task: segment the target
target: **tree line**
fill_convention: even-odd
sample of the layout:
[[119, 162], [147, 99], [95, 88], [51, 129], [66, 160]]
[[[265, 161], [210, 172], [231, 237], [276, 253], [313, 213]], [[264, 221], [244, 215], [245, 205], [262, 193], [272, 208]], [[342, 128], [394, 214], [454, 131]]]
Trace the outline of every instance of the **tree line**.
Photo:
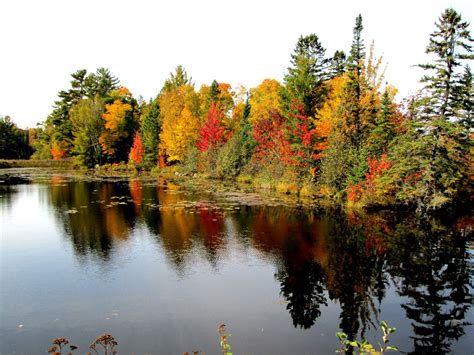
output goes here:
[[35, 132], [35, 130], [23, 129], [18, 128], [11, 118], [11, 116], [0, 116], [0, 159], [27, 159], [33, 154], [33, 149], [30, 143]]
[[424, 72], [422, 89], [399, 102], [395, 101], [396, 89], [385, 82], [381, 58], [375, 57], [373, 44], [367, 47], [362, 38], [363, 23], [361, 14], [356, 18], [351, 46], [347, 54], [340, 49], [330, 56], [316, 34], [301, 36], [298, 40], [282, 83], [268, 78], [251, 90], [215, 81], [210, 85], [203, 85], [197, 90], [192, 79], [181, 65], [165, 82], [159, 94], [148, 102], [133, 96], [108, 69], [100, 68], [93, 74], [81, 69], [73, 73], [70, 88], [59, 92], [52, 112], [35, 132], [32, 144], [35, 150], [33, 157], [41, 159], [73, 157], [78, 165], [88, 167], [125, 162], [138, 168], [172, 167], [183, 174], [202, 174], [220, 178], [248, 177], [259, 183], [293, 187], [302, 193], [325, 197], [352, 205], [369, 206], [398, 205], [414, 206], [422, 210], [436, 209], [457, 202], [469, 200], [472, 183], [473, 80], [469, 62], [474, 58], [469, 26], [454, 9], [449, 8], [444, 11], [437, 21], [426, 48], [431, 62], [418, 65]]

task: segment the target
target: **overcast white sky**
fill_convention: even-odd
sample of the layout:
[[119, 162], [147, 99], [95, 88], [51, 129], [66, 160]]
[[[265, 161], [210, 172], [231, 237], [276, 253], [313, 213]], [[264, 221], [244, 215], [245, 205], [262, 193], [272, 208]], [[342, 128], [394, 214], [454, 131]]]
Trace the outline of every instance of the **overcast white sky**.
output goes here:
[[436, 20], [445, 8], [452, 7], [462, 14], [464, 20], [474, 23], [474, 0], [399, 0], [393, 1], [373, 0], [321, 1], [313, 0], [269, 1], [247, 0], [232, 1], [220, 0], [159, 1], [49, 0], [0, 0], [0, 115], [9, 115], [21, 127], [34, 127], [37, 122], [44, 121], [51, 109], [58, 91], [69, 87], [70, 73], [82, 68], [92, 71], [99, 67], [108, 67], [137, 98], [140, 94], [146, 99], [156, 96], [171, 71], [179, 64], [183, 65], [199, 87], [203, 83], [210, 84], [213, 79], [234, 85], [241, 84], [248, 88], [258, 85], [264, 78], [273, 78], [281, 81], [289, 62], [290, 55], [300, 35], [316, 33], [330, 56], [336, 49], [349, 50], [355, 18], [358, 13], [363, 14], [364, 34], [367, 48], [373, 39], [377, 55], [383, 54], [387, 67], [386, 78], [389, 83], [395, 85], [403, 96], [416, 90], [421, 71], [411, 65], [427, 61], [424, 51]]

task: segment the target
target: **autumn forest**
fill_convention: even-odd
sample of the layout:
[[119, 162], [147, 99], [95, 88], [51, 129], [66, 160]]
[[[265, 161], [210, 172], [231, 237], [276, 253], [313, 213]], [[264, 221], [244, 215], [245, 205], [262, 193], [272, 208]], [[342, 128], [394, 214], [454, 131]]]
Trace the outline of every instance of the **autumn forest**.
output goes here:
[[297, 41], [282, 82], [267, 78], [254, 88], [235, 87], [216, 80], [197, 89], [190, 74], [181, 65], [175, 68], [155, 98], [148, 101], [135, 97], [108, 68], [100, 68], [93, 72], [79, 70], [71, 74], [70, 87], [60, 91], [50, 115], [35, 129], [19, 130], [8, 116], [0, 117], [0, 159], [30, 158], [35, 159], [72, 160], [77, 168], [92, 168], [124, 166], [133, 171], [171, 172], [178, 175], [241, 180], [287, 192], [322, 198], [344, 205], [363, 207], [401, 206], [425, 212], [470, 202], [472, 188], [473, 80], [469, 63], [474, 57], [469, 26], [454, 9], [446, 9], [436, 21], [426, 47], [430, 62], [418, 64], [423, 88], [409, 97], [397, 98], [397, 89], [384, 80], [385, 59], [377, 57], [374, 45], [363, 41], [363, 20], [360, 14], [355, 20], [352, 43], [344, 50], [328, 53], [316, 34], [301, 36]]

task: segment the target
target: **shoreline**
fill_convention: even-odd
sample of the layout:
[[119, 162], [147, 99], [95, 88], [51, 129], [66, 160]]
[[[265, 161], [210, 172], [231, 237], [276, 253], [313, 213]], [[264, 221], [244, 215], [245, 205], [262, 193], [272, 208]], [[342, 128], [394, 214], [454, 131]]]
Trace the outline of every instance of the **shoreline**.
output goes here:
[[270, 196], [283, 201], [289, 205], [315, 209], [324, 209], [361, 214], [386, 211], [418, 214], [421, 218], [433, 216], [441, 217], [447, 214], [451, 215], [466, 214], [466, 204], [462, 202], [423, 214], [417, 213], [413, 206], [399, 205], [375, 206], [367, 206], [338, 201], [317, 193], [314, 189], [303, 184], [300, 188], [296, 183], [277, 181], [263, 181], [257, 177], [247, 176], [240, 176], [230, 179], [223, 179], [201, 174], [188, 174], [179, 172], [179, 167], [172, 166], [162, 169], [154, 168], [150, 170], [133, 168], [125, 164], [108, 164], [92, 169], [83, 169], [76, 167], [72, 159], [62, 160], [0, 160], [0, 175], [17, 175], [21, 174], [34, 175], [64, 174], [77, 179], [117, 181], [135, 179], [146, 181], [161, 179], [174, 183], [186, 189], [199, 190], [218, 193], [225, 192], [254, 193], [264, 196]]

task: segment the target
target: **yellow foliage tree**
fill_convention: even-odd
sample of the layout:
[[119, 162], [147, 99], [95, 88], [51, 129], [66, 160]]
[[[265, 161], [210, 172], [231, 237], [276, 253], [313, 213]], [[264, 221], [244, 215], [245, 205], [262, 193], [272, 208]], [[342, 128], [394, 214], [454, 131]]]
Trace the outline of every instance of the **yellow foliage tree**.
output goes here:
[[270, 110], [275, 110], [280, 113], [282, 112], [280, 92], [283, 86], [276, 80], [272, 79], [266, 79], [255, 88], [250, 89], [250, 99], [249, 101], [251, 106], [250, 115], [250, 121], [254, 124], [262, 119], [268, 118]]
[[133, 109], [130, 104], [122, 102], [121, 99], [116, 99], [113, 103], [105, 106], [106, 112], [102, 116], [105, 122], [105, 130], [101, 135], [99, 140], [102, 150], [106, 155], [113, 156], [116, 151], [116, 145], [119, 140], [128, 136], [128, 132], [125, 130], [127, 113]]
[[[347, 107], [343, 107], [349, 99], [347, 95], [347, 85], [349, 85], [349, 78], [347, 73], [331, 79], [328, 83], [329, 91], [328, 96], [322, 107], [317, 113], [316, 130], [320, 140], [318, 144], [318, 149], [323, 151], [327, 148], [329, 136], [335, 127], [347, 136], [353, 135], [354, 125], [347, 120]], [[380, 89], [383, 81], [383, 73], [379, 74], [382, 58], [374, 59], [374, 48], [372, 44], [367, 62], [362, 64], [362, 67], [358, 83], [360, 87], [360, 96], [358, 102], [353, 103], [359, 108], [359, 125], [363, 133], [367, 134], [374, 124], [378, 108], [380, 107], [381, 99]], [[392, 93], [392, 97], [396, 93], [396, 89], [392, 87], [388, 87], [389, 92]]]
[[196, 93], [191, 85], [182, 85], [182, 86], [163, 93], [159, 99], [162, 124], [162, 131], [160, 135], [160, 150], [167, 155], [170, 162], [175, 161], [182, 161], [189, 146], [195, 143], [200, 126], [199, 113], [199, 101]]
[[201, 123], [204, 123], [207, 119], [207, 112], [208, 112], [212, 102], [214, 102], [217, 106], [226, 116], [233, 109], [234, 105], [234, 101], [235, 93], [230, 84], [226, 83], [216, 83], [217, 87], [213, 89], [219, 91], [216, 93], [212, 93], [213, 88], [204, 84], [200, 87], [198, 95], [199, 95], [200, 101]]
[[347, 79], [347, 75], [341, 75], [332, 79], [328, 82], [329, 92], [327, 98], [319, 111], [318, 111], [315, 124], [316, 133], [319, 139], [316, 148], [322, 153], [328, 146], [328, 138], [335, 127], [340, 117], [340, 109], [343, 99], [344, 89]]
[[245, 87], [239, 84], [233, 91], [233, 95], [234, 105], [230, 116], [227, 121], [229, 122], [224, 122], [227, 129], [232, 132], [236, 132], [239, 131], [241, 126], [244, 115], [246, 105], [247, 95], [247, 91]]

